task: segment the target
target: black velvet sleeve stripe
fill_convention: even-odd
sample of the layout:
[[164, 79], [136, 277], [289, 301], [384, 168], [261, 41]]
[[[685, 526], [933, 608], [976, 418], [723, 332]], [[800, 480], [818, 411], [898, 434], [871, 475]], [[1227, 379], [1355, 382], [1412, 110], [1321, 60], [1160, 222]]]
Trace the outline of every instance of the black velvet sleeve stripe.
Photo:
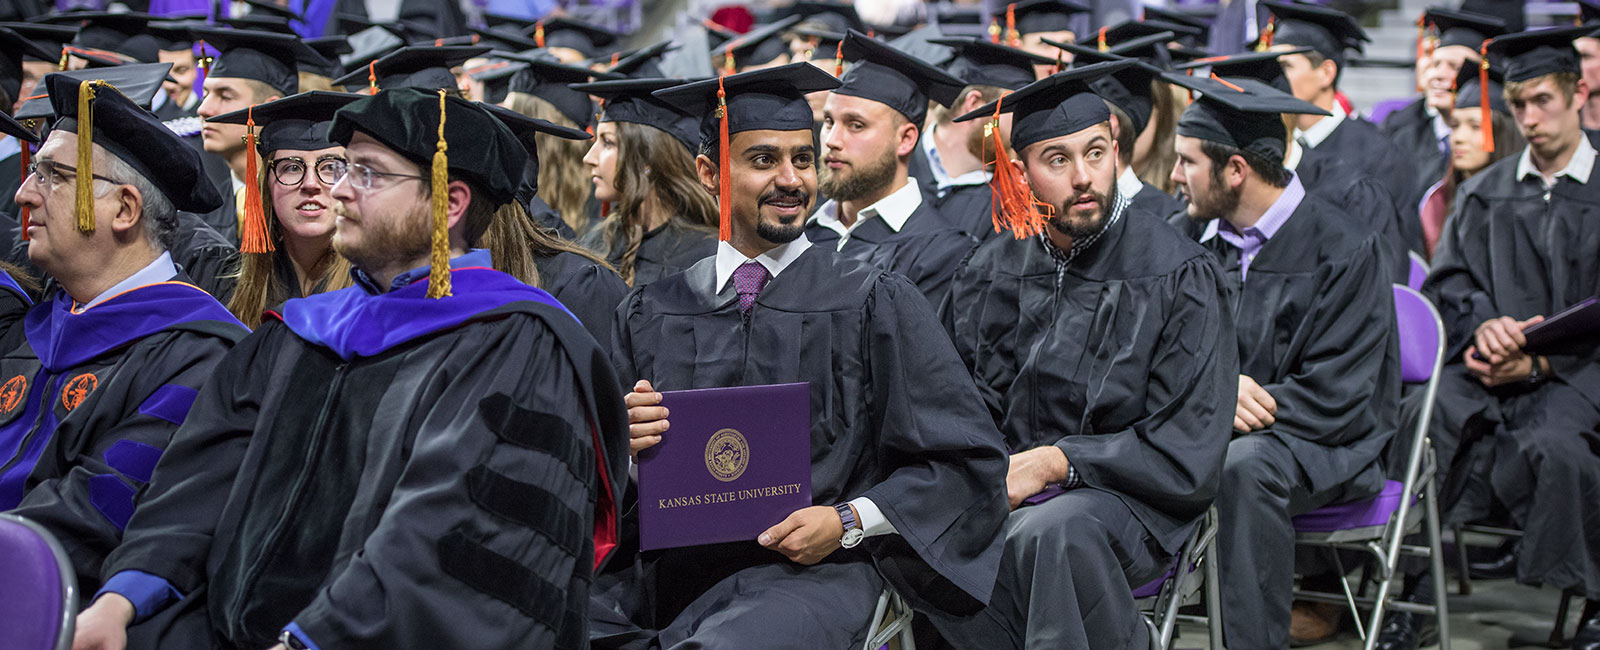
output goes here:
[[588, 481], [594, 470], [593, 451], [582, 443], [588, 438], [578, 436], [563, 418], [550, 414], [526, 409], [514, 403], [508, 395], [495, 393], [479, 401], [479, 411], [489, 429], [501, 440], [512, 445], [546, 454], [568, 466], [579, 480]]
[[507, 604], [554, 631], [561, 630], [566, 598], [562, 592], [535, 572], [469, 538], [458, 529], [444, 535], [437, 544], [440, 566], [445, 572], [473, 589]]
[[523, 525], [545, 536], [570, 555], [577, 556], [580, 549], [574, 547], [573, 540], [581, 539], [585, 534], [581, 531], [582, 519], [571, 507], [542, 487], [514, 480], [481, 465], [468, 471], [467, 480], [469, 493], [474, 502], [488, 512]]

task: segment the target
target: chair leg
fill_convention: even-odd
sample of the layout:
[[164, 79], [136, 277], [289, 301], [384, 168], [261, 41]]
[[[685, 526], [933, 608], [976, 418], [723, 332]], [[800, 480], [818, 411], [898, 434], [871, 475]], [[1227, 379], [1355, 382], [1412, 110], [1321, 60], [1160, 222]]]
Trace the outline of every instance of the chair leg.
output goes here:
[[1440, 635], [1439, 650], [1451, 650], [1451, 641], [1447, 601], [1448, 587], [1446, 583], [1442, 549], [1442, 532], [1436, 498], [1436, 490], [1434, 482], [1430, 481], [1425, 488], [1423, 507], [1429, 545], [1430, 565], [1434, 594], [1434, 606], [1438, 630]]
[[1358, 608], [1355, 595], [1350, 586], [1346, 570], [1336, 549], [1329, 548], [1329, 553], [1334, 562], [1348, 607], [1357, 628], [1358, 636], [1364, 640], [1370, 638], [1361, 622], [1361, 614]]
[[1471, 594], [1471, 584], [1469, 563], [1467, 547], [1464, 541], [1464, 527], [1459, 524], [1453, 527], [1458, 564], [1459, 595], [1467, 596]]
[[1571, 590], [1562, 592], [1551, 635], [1547, 641], [1550, 648], [1564, 648], [1566, 644], [1564, 630], [1572, 599], [1575, 594]]
[[[1222, 617], [1220, 601], [1220, 570], [1215, 537], [1204, 549], [1205, 597], [1207, 616], [1207, 626], [1211, 650], [1225, 650], [1222, 633]], [[1211, 518], [1216, 518], [1214, 507], [1211, 512]]]

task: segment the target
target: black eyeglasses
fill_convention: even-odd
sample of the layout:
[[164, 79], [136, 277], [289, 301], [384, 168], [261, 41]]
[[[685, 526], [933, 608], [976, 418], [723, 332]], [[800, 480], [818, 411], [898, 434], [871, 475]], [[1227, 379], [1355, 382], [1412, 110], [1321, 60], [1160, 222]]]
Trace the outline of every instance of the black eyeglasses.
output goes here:
[[[306, 178], [308, 165], [304, 160], [298, 157], [284, 157], [272, 161], [270, 168], [273, 176], [279, 184], [287, 186], [300, 186]], [[328, 155], [318, 158], [314, 165], [314, 175], [323, 184], [331, 187], [346, 173], [347, 163], [344, 159], [337, 156]]]
[[[78, 170], [73, 167], [49, 160], [39, 160], [29, 163], [28, 174], [45, 187], [47, 191], [53, 191], [60, 185], [71, 181], [76, 178]], [[112, 178], [96, 174], [92, 178], [120, 185], [125, 183]]]

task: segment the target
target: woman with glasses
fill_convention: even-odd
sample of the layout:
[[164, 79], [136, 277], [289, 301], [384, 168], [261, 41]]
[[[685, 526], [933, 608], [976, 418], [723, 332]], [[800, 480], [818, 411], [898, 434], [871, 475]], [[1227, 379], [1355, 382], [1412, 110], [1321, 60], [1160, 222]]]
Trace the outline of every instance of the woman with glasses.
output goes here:
[[698, 121], [653, 97], [650, 92], [683, 83], [674, 79], [635, 79], [572, 85], [573, 89], [603, 98], [605, 108], [592, 145], [583, 160], [592, 176], [596, 198], [613, 206], [609, 216], [580, 240], [586, 247], [605, 255], [628, 285], [638, 287], [681, 271], [716, 252], [717, 204], [700, 184], [695, 164], [695, 147], [698, 140]]
[[281, 306], [285, 301], [351, 286], [350, 264], [333, 249], [337, 204], [329, 192], [347, 171], [343, 147], [328, 141], [328, 129], [335, 111], [361, 95], [315, 91], [255, 106], [253, 111], [239, 111], [211, 118], [214, 122], [245, 123], [252, 118], [258, 126], [257, 148], [262, 160], [257, 180], [266, 224], [270, 251], [263, 253], [242, 253], [237, 285], [227, 303], [228, 309], [250, 328], [260, 325], [263, 312]]

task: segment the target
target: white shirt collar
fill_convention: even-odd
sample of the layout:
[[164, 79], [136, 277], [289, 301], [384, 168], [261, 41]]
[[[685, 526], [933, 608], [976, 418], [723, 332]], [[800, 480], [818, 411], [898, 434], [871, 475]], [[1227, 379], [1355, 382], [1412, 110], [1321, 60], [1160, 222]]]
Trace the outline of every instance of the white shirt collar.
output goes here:
[[928, 128], [921, 138], [921, 146], [929, 161], [930, 170], [937, 190], [941, 192], [952, 187], [970, 185], [982, 185], [990, 182], [991, 176], [989, 172], [982, 168], [968, 172], [956, 177], [951, 177], [944, 167], [941, 154], [933, 135], [936, 125]]
[[[793, 241], [778, 245], [752, 259], [765, 267], [773, 279], [777, 278], [783, 271], [812, 245], [804, 234]], [[735, 269], [743, 264], [752, 260], [736, 249], [730, 242], [724, 241], [719, 243], [715, 261], [716, 285], [719, 294], [728, 287]]]
[[1294, 140], [1289, 140], [1286, 145], [1286, 153], [1283, 166], [1291, 172], [1297, 171], [1297, 166], [1302, 159], [1304, 149], [1297, 144]]
[[881, 218], [892, 231], [899, 233], [914, 211], [921, 207], [922, 195], [916, 179], [908, 176], [905, 185], [871, 205], [859, 210], [855, 223], [847, 228], [837, 216], [839, 206], [837, 201], [831, 200], [821, 206], [811, 219], [814, 223], [828, 228], [839, 234], [838, 248], [842, 249], [853, 231], [873, 217]]
[[1531, 158], [1531, 146], [1524, 148], [1517, 163], [1516, 178], [1521, 181], [1531, 174], [1540, 180], [1547, 189], [1553, 185], [1555, 180], [1561, 176], [1566, 176], [1580, 184], [1586, 184], [1593, 170], [1597, 151], [1590, 143], [1586, 136], [1580, 136], [1578, 147], [1565, 167], [1551, 176], [1548, 182], [1538, 171]]
[[15, 137], [6, 136], [0, 138], [0, 160], [7, 159], [20, 153], [21, 149], [21, 140]]
[[1135, 196], [1144, 188], [1144, 184], [1134, 171], [1130, 165], [1118, 177], [1116, 183], [1118, 194], [1130, 200]]
[[177, 275], [177, 269], [172, 260], [170, 253], [164, 252], [145, 267], [129, 276], [95, 297], [87, 303], [77, 307], [74, 311], [81, 312], [95, 306], [120, 294], [136, 288], [168, 281]]
[[1339, 102], [1335, 101], [1331, 110], [1332, 116], [1323, 118], [1306, 130], [1295, 129], [1295, 138], [1303, 138], [1312, 149], [1318, 146], [1349, 116]]

